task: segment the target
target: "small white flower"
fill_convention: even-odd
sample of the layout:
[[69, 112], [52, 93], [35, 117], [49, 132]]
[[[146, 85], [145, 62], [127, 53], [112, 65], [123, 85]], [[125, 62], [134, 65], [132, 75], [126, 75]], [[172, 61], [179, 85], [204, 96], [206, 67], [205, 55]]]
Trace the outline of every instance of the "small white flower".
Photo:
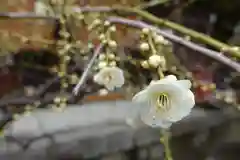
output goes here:
[[124, 76], [123, 72], [120, 68], [116, 67], [106, 67], [102, 69], [94, 76], [94, 81], [99, 84], [103, 85], [109, 90], [114, 90], [114, 88], [119, 87], [121, 87], [124, 83]]
[[147, 103], [144, 107], [140, 109], [140, 118], [142, 122], [150, 126], [155, 127], [168, 128], [175, 122], [179, 121], [188, 115], [191, 111], [195, 104], [194, 96], [192, 92], [190, 91], [191, 83], [189, 80], [178, 80], [174, 75], [169, 75], [163, 79], [156, 81], [152, 81], [148, 87], [142, 91], [138, 93], [133, 97], [133, 101], [138, 102]]
[[35, 1], [35, 7], [34, 5], [35, 11], [35, 13], [39, 15], [49, 15], [47, 14], [52, 11], [51, 10], [49, 7], [50, 6], [48, 6], [41, 1], [37, 1], [36, 3]]

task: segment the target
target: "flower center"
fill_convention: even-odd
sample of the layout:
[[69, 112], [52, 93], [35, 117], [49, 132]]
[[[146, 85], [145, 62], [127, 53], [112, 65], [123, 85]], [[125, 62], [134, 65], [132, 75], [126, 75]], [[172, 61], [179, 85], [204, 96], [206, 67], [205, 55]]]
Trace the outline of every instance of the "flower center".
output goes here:
[[171, 103], [170, 98], [170, 96], [166, 93], [161, 93], [157, 95], [156, 100], [156, 110], [157, 112], [162, 111], [168, 111], [170, 108]]
[[104, 77], [104, 78], [108, 84], [112, 79], [112, 76], [110, 74], [106, 74]]

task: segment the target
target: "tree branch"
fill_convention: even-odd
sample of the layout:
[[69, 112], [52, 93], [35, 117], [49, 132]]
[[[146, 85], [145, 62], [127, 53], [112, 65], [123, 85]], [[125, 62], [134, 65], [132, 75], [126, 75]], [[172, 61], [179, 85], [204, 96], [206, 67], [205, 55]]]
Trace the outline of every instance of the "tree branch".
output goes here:
[[[195, 39], [202, 43], [207, 44], [221, 51], [225, 51], [231, 55], [236, 57], [240, 59], [240, 49], [234, 49], [234, 47], [219, 41], [209, 36], [204, 34], [185, 27], [179, 24], [169, 21], [166, 19], [161, 18], [157, 17], [152, 14], [138, 8], [133, 8], [124, 6], [115, 6], [111, 7], [103, 6], [93, 7], [87, 6], [85, 7], [74, 7], [72, 10], [76, 12], [117, 12], [121, 14], [122, 13], [133, 13], [138, 15], [147, 20], [160, 26], [165, 26], [185, 35], [187, 35], [194, 39]], [[56, 19], [59, 17], [51, 16], [45, 16], [37, 15], [33, 13], [28, 13], [24, 12], [18, 13], [9, 12], [7, 13], [0, 13], [0, 18], [19, 18], [50, 19]]]
[[239, 72], [240, 72], [240, 64], [223, 55], [219, 52], [214, 51], [201, 46], [194, 43], [190, 41], [185, 40], [182, 38], [178, 36], [168, 33], [157, 28], [147, 24], [141, 21], [131, 20], [123, 18], [114, 17], [110, 17], [108, 20], [113, 23], [117, 23], [124, 24], [134, 27], [143, 28], [150, 28], [154, 30], [159, 34], [168, 39], [174, 42], [185, 46], [193, 50], [197, 51], [218, 61], [230, 67]]

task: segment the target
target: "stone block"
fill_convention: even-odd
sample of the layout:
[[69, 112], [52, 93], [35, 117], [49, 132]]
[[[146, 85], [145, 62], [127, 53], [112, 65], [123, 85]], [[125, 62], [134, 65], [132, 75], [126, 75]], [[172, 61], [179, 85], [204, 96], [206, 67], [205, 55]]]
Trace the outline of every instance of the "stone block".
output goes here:
[[148, 148], [146, 147], [140, 147], [138, 150], [138, 155], [137, 153], [138, 160], [147, 160], [149, 156]]
[[149, 148], [150, 155], [150, 159], [153, 160], [161, 160], [163, 158], [164, 154], [164, 149], [162, 145], [160, 144], [156, 144], [158, 145], [154, 145]]

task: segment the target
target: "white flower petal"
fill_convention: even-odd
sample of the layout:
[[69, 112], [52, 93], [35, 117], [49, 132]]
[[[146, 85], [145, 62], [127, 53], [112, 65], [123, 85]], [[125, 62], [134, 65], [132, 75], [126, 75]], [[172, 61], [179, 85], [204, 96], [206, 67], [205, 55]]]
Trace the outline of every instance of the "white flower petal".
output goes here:
[[168, 82], [163, 83], [155, 83], [147, 87], [147, 91], [148, 91], [150, 95], [153, 95], [157, 93], [161, 93], [160, 92], [168, 94], [170, 97], [174, 99], [174, 101], [178, 101], [182, 100], [182, 98], [186, 95], [184, 95], [186, 91], [186, 89], [182, 87], [175, 83], [170, 82]]
[[173, 122], [167, 121], [161, 120], [163, 121], [159, 120], [156, 120], [155, 123], [156, 124], [152, 127], [160, 127], [166, 129], [171, 127], [172, 123]]
[[169, 75], [164, 78], [165, 79], [166, 79], [170, 81], [177, 81], [177, 79], [175, 75]]
[[177, 81], [177, 80], [176, 76], [172, 75], [169, 75], [160, 80], [152, 80], [150, 83], [150, 85], [164, 83], [168, 82], [172, 82]]
[[[124, 77], [123, 72], [120, 68], [116, 67], [105, 67], [101, 69], [94, 77], [94, 81], [99, 84], [102, 85], [103, 85], [109, 90], [114, 90], [115, 87], [121, 87], [124, 83]], [[110, 76], [111, 78], [110, 80], [105, 77], [107, 77]]]
[[105, 85], [105, 86], [109, 91], [113, 91], [115, 87], [112, 85]]
[[98, 74], [96, 74], [93, 78], [94, 82], [95, 82], [102, 85], [103, 83], [104, 85], [104, 80], [100, 73]]
[[145, 124], [154, 128], [158, 127], [163, 128], [169, 128], [172, 124], [172, 122], [164, 120], [165, 119], [154, 118], [155, 115], [150, 114], [148, 115], [141, 116], [141, 119]]
[[169, 112], [167, 117], [168, 117], [167, 119], [173, 122], [175, 122], [179, 121], [185, 117], [190, 114], [192, 108], [194, 107], [195, 103], [194, 95], [189, 89], [187, 93], [186, 94], [185, 100], [184, 98], [181, 102], [180, 102], [176, 104], [174, 104], [174, 105]]
[[138, 128], [147, 124], [143, 123], [143, 121], [139, 118], [126, 118], [126, 121], [125, 121], [127, 125], [131, 126], [133, 128]]
[[190, 80], [180, 80], [175, 83], [177, 83], [183, 87], [187, 89], [190, 89], [192, 85]]
[[132, 101], [137, 102], [147, 102], [149, 98], [148, 95], [148, 94], [146, 90], [142, 90], [144, 91], [141, 91], [136, 94], [135, 95], [132, 99]]

